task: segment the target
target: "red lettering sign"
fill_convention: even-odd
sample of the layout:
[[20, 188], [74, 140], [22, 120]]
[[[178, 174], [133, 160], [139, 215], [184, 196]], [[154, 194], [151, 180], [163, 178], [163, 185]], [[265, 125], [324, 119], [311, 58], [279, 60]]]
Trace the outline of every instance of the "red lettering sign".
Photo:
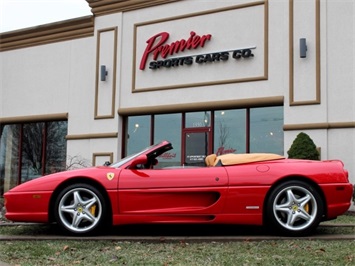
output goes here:
[[232, 148], [228, 149], [226, 149], [222, 146], [223, 147], [219, 147], [216, 153], [217, 157], [219, 155], [231, 153], [234, 153], [236, 150]]
[[199, 36], [194, 31], [190, 31], [190, 36], [187, 40], [183, 39], [173, 42], [169, 44], [165, 44], [169, 37], [169, 33], [165, 32], [158, 33], [150, 38], [146, 41], [147, 45], [142, 57], [141, 60], [139, 69], [144, 71], [149, 55], [153, 55], [153, 60], [157, 60], [159, 54], [162, 58], [166, 58], [168, 55], [172, 55], [183, 51], [186, 49], [195, 49], [199, 47], [204, 47], [205, 43], [211, 39], [212, 35], [210, 34]]
[[167, 152], [159, 156], [158, 157], [162, 159], [172, 159], [176, 157], [176, 153], [171, 153]]

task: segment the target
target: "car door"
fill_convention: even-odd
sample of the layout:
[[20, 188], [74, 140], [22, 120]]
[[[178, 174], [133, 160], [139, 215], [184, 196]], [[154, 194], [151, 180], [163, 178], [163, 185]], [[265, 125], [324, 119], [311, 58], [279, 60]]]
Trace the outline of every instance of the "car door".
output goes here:
[[119, 180], [119, 212], [122, 214], [152, 214], [156, 215], [163, 214], [213, 214], [221, 212], [227, 194], [228, 186], [228, 177], [224, 167], [202, 167], [200, 168], [157, 169], [146, 169], [142, 170], [132, 169], [126, 169], [122, 170]]

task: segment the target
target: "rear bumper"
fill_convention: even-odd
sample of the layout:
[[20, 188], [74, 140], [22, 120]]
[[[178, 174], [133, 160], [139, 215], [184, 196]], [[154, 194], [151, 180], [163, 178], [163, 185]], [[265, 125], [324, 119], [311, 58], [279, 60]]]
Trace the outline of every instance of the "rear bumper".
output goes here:
[[353, 192], [353, 185], [349, 183], [337, 183], [333, 184], [321, 184], [320, 186], [325, 196], [326, 204], [326, 219], [331, 219], [335, 218], [340, 215], [344, 214], [350, 208]]

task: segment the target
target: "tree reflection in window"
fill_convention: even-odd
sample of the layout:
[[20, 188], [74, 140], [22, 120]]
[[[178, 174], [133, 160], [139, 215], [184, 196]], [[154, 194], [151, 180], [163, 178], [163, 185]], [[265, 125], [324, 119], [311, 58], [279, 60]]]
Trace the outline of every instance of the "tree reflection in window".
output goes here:
[[246, 128], [246, 109], [237, 109], [235, 110], [219, 110], [214, 112], [214, 119], [215, 123], [214, 128], [214, 151], [217, 155], [221, 155], [227, 153], [242, 153], [246, 152], [247, 131]]
[[67, 133], [67, 121], [58, 121], [54, 122], [47, 123], [46, 138], [46, 161], [45, 174], [49, 174], [66, 170], [66, 142], [65, 137]]
[[0, 196], [10, 189], [18, 184], [20, 155], [19, 152], [19, 142], [21, 129], [21, 125], [17, 124], [13, 124], [9, 125], [2, 125], [0, 132]]
[[16, 124], [2, 125], [0, 133], [0, 196], [13, 187], [21, 183], [43, 175], [65, 170], [66, 164], [66, 142], [65, 137], [67, 134], [67, 121], [54, 121], [52, 122], [45, 122]]
[[31, 123], [23, 125], [22, 142], [22, 151], [21, 174], [21, 183], [33, 179], [42, 175], [42, 167], [43, 136], [45, 123]]

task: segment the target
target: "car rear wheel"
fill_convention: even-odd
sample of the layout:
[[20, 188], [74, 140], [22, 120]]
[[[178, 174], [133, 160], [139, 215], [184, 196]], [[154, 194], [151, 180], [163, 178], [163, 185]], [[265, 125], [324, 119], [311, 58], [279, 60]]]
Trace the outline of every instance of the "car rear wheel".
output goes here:
[[275, 230], [279, 233], [294, 236], [302, 236], [310, 234], [319, 224], [323, 215], [324, 207], [321, 196], [313, 186], [301, 181], [288, 181], [276, 187], [271, 193], [268, 199], [266, 212], [267, 221], [273, 230]]
[[64, 231], [78, 235], [93, 233], [98, 231], [102, 227], [105, 222], [106, 205], [105, 200], [101, 193], [93, 186], [86, 184], [74, 184], [66, 188], [58, 195], [55, 206], [55, 217], [58, 224]]

